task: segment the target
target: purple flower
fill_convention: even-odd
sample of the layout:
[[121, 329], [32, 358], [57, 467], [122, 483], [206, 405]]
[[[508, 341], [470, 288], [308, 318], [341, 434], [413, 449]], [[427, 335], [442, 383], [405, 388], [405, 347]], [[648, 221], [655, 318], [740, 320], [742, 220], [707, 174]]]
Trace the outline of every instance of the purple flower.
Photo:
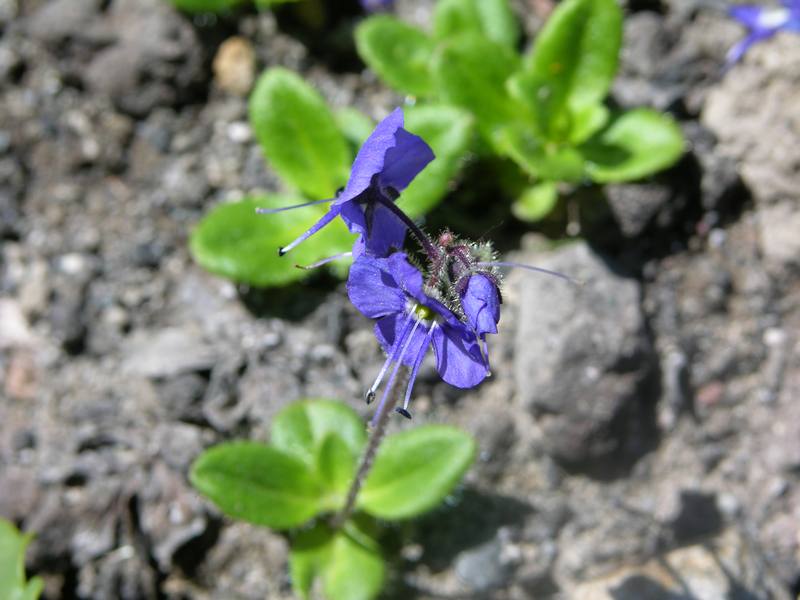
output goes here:
[[754, 5], [741, 5], [732, 7], [729, 11], [730, 16], [742, 23], [749, 29], [748, 35], [728, 51], [726, 58], [726, 68], [730, 67], [740, 59], [753, 44], [771, 37], [780, 31], [787, 31], [800, 32], [800, 0], [784, 0], [781, 7], [773, 7]]
[[[412, 388], [421, 364], [430, 346], [434, 348], [438, 372], [444, 381], [459, 388], [473, 388], [488, 375], [488, 366], [481, 352], [475, 333], [442, 303], [425, 293], [422, 275], [418, 269], [409, 263], [405, 253], [396, 252], [387, 258], [379, 258], [363, 255], [355, 261], [351, 268], [347, 284], [350, 301], [366, 316], [376, 320], [375, 333], [388, 357], [375, 382], [367, 393], [367, 400], [371, 400], [391, 364], [395, 363], [380, 404], [385, 402], [392, 387], [400, 364], [410, 367], [411, 373], [402, 409], [396, 409], [405, 416], [411, 417], [407, 410]], [[381, 412], [380, 406], [375, 415]]]
[[[394, 249], [402, 248], [407, 226], [398, 216], [399, 209], [394, 206], [394, 201], [399, 194], [434, 157], [432, 150], [421, 138], [408, 132], [402, 127], [404, 121], [402, 109], [398, 108], [383, 120], [364, 143], [356, 156], [347, 185], [335, 199], [313, 202], [309, 204], [331, 201], [330, 209], [317, 223], [295, 240], [279, 250], [281, 256], [318, 231], [338, 216], [342, 217], [351, 232], [361, 234], [353, 247], [353, 254], [356, 258], [365, 251], [375, 256], [386, 256]], [[258, 211], [267, 213], [285, 209]]]
[[496, 334], [500, 315], [501, 298], [496, 278], [488, 273], [478, 272], [468, 277], [465, 284], [459, 294], [461, 307], [468, 323], [479, 337], [485, 340], [485, 334]]
[[360, 0], [360, 3], [363, 9], [368, 12], [381, 12], [390, 10], [393, 6], [394, 0]]

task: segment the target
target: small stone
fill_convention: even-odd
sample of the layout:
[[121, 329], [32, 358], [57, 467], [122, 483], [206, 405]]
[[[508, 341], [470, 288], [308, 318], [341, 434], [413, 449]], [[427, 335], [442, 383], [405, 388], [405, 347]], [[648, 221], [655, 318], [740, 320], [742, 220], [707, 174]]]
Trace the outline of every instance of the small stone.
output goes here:
[[246, 38], [235, 36], [228, 39], [221, 44], [213, 61], [214, 80], [217, 86], [224, 91], [237, 95], [244, 96], [250, 91], [255, 77], [256, 61], [255, 53], [251, 43]]
[[156, 332], [140, 331], [135, 334], [126, 347], [123, 360], [123, 369], [129, 373], [152, 378], [168, 378], [181, 373], [210, 370], [217, 361], [217, 355], [213, 348], [204, 342], [198, 333], [191, 330], [176, 328], [169, 328]]

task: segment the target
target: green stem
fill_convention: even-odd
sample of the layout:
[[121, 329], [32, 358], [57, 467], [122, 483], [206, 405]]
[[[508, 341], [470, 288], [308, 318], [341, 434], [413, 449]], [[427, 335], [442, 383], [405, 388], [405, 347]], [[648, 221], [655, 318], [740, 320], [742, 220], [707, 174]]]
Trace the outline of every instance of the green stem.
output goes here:
[[358, 495], [372, 466], [379, 447], [385, 435], [389, 417], [404, 387], [403, 382], [407, 377], [408, 371], [405, 366], [401, 366], [401, 375], [388, 395], [387, 401], [378, 406], [379, 412], [371, 421], [367, 446], [361, 457], [358, 469], [349, 489], [344, 508], [334, 516], [331, 522], [331, 527], [338, 528], [344, 525], [354, 512]]

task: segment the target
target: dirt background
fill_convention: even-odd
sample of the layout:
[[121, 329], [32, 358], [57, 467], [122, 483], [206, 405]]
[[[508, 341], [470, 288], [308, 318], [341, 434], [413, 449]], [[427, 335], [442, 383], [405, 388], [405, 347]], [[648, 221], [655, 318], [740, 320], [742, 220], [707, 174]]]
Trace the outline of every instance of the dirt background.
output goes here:
[[[385, 598], [684, 600], [792, 600], [800, 591], [800, 169], [800, 37], [784, 34], [754, 48], [741, 64], [722, 74], [724, 53], [743, 33], [716, 0], [630, 0], [621, 69], [611, 97], [614, 104], [665, 109], [678, 118], [691, 146], [680, 164], [646, 182], [580, 190], [566, 202], [583, 239], [553, 250], [509, 216], [508, 205], [486, 182], [479, 161], [469, 160], [456, 193], [429, 217], [431, 228], [446, 223], [459, 232], [493, 237], [510, 258], [561, 270], [588, 281], [582, 289], [519, 271], [508, 275], [500, 335], [491, 343], [494, 377], [467, 393], [440, 383], [431, 364], [424, 367], [415, 392], [413, 425], [395, 418], [396, 429], [429, 422], [457, 424], [477, 436], [481, 456], [456, 494], [431, 516], [387, 530], [391, 576]], [[28, 552], [28, 569], [46, 578], [46, 598], [282, 599], [291, 597], [283, 536], [225, 519], [187, 485], [187, 468], [204, 447], [230, 438], [266, 439], [270, 419], [287, 402], [306, 396], [338, 397], [369, 414], [359, 401], [383, 360], [367, 322], [348, 304], [342, 283], [322, 275], [288, 289], [265, 292], [240, 288], [203, 272], [187, 254], [187, 233], [211, 206], [257, 190], [277, 190], [280, 182], [265, 164], [247, 123], [246, 94], [253, 74], [268, 66], [285, 65], [312, 81], [334, 107], [356, 106], [378, 119], [403, 101], [366, 72], [353, 51], [351, 30], [362, 16], [356, 2], [330, 2], [324, 22], [311, 24], [289, 7], [272, 14], [245, 11], [233, 19], [186, 18], [157, 0], [0, 0], [0, 514], [37, 535]], [[529, 38], [539, 26], [547, 2], [514, 2]], [[414, 23], [427, 23], [433, 2], [397, 0], [398, 14]], [[557, 214], [548, 231], [564, 236], [564, 218]]]

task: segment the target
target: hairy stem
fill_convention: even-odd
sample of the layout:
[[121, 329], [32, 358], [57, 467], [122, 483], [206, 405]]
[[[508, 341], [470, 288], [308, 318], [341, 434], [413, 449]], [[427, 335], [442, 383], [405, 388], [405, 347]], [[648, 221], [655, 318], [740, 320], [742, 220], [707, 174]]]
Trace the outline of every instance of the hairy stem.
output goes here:
[[398, 378], [396, 383], [390, 391], [387, 400], [378, 407], [378, 412], [371, 421], [369, 428], [369, 436], [367, 446], [362, 456], [355, 476], [348, 491], [346, 502], [344, 508], [334, 516], [331, 522], [331, 527], [338, 528], [345, 524], [354, 512], [358, 495], [372, 466], [379, 447], [385, 435], [388, 420], [396, 403], [404, 387], [403, 382], [407, 379], [408, 371], [405, 366], [401, 366], [402, 376]]

